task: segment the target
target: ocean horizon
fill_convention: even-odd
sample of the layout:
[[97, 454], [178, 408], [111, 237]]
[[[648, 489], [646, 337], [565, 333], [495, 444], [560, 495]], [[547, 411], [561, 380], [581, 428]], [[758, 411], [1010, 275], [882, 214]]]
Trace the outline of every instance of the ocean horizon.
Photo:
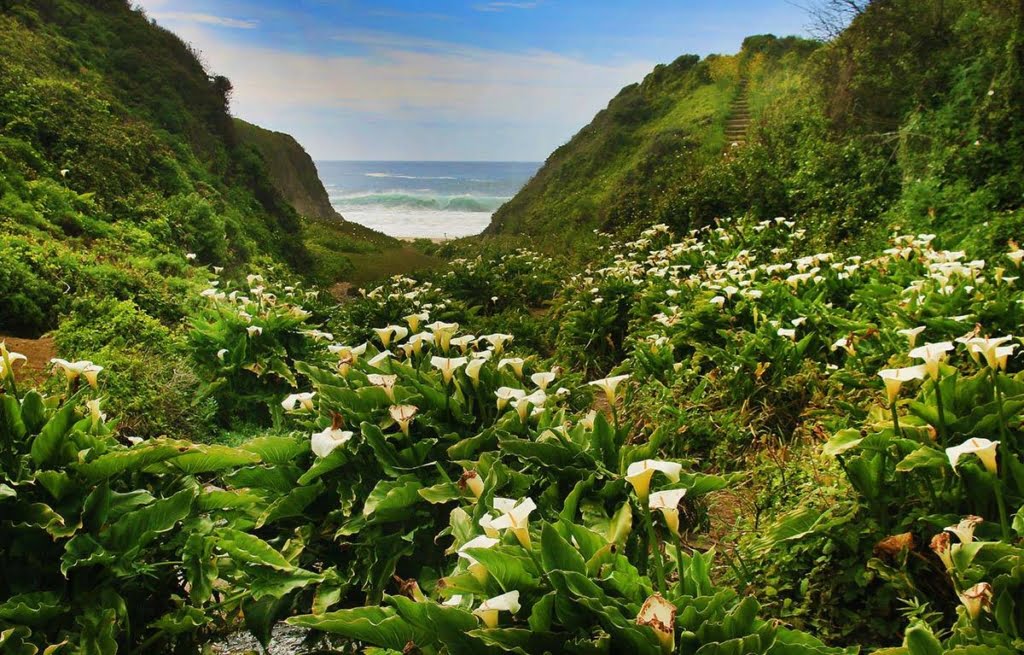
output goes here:
[[396, 237], [419, 238], [455, 238], [478, 234], [486, 228], [494, 212], [517, 193], [541, 166], [541, 162], [455, 161], [377, 161], [317, 160], [315, 164], [333, 207], [348, 220]]

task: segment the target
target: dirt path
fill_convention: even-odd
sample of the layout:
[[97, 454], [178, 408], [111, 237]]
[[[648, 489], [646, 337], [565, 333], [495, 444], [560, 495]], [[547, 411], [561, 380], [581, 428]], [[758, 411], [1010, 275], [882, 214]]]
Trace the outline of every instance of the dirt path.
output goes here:
[[727, 150], [745, 145], [747, 141], [747, 134], [751, 120], [751, 116], [748, 102], [747, 81], [744, 77], [739, 83], [739, 91], [731, 106], [729, 119], [727, 119], [725, 133]]
[[51, 359], [57, 356], [55, 344], [52, 337], [46, 336], [39, 339], [26, 339], [7, 336], [0, 334], [0, 342], [4, 342], [9, 351], [20, 353], [28, 358], [27, 362], [15, 365], [16, 377], [21, 380], [39, 382], [44, 378]]

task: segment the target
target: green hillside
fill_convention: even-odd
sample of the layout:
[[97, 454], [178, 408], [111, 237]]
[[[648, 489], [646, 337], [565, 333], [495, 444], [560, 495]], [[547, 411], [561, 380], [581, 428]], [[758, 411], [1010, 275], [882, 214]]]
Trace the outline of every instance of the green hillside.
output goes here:
[[[1019, 40], [1020, 6], [1003, 2], [887, 0], [873, 3], [836, 40], [823, 44], [793, 38], [749, 37], [735, 56], [683, 57], [669, 66], [659, 66], [640, 84], [627, 87], [568, 143], [556, 150], [531, 182], [495, 215], [488, 234], [521, 233], [557, 240], [597, 228], [627, 234], [657, 221], [681, 228], [705, 225], [717, 217], [747, 215], [758, 219], [797, 215], [821, 243], [844, 241], [896, 224], [913, 224], [924, 230], [971, 230], [979, 211], [997, 221], [1021, 206], [1022, 130], [1019, 109], [1024, 88]], [[745, 142], [734, 148], [723, 139], [729, 125], [739, 126]], [[749, 120], [730, 122], [740, 105]]]
[[198, 262], [234, 269], [256, 260], [272, 260], [329, 282], [332, 275], [353, 271], [350, 261], [334, 257], [339, 249], [355, 252], [374, 251], [392, 241], [360, 229], [320, 222], [308, 226], [274, 184], [278, 162], [264, 159], [242, 140], [228, 111], [232, 86], [226, 78], [211, 76], [184, 42], [120, 0], [84, 1], [6, 1], [0, 14], [0, 226], [0, 257], [6, 264], [0, 274], [0, 332], [35, 334], [52, 328], [77, 298], [91, 294], [133, 301], [151, 316], [170, 322], [182, 316], [181, 289], [186, 288], [185, 255], [194, 252]]

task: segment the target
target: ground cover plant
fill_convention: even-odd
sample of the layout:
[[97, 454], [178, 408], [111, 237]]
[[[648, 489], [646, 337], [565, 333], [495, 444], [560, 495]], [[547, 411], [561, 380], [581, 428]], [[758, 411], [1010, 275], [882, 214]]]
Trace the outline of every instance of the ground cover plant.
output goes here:
[[[888, 646], [896, 652], [938, 652], [983, 646], [1000, 653], [1018, 649], [1024, 490], [1019, 441], [1024, 392], [1014, 366], [1018, 269], [1024, 252], [1013, 246], [990, 262], [938, 248], [932, 235], [893, 235], [891, 247], [873, 255], [799, 254], [800, 229], [780, 221], [731, 221], [678, 238], [660, 224], [561, 286], [553, 312], [569, 315], [601, 309], [607, 288], [617, 292], [621, 339], [608, 360], [574, 359], [565, 339], [608, 340], [602, 322], [560, 320], [553, 358], [521, 345], [513, 333], [468, 334], [444, 312], [467, 310], [479, 272], [462, 261], [430, 282], [400, 277], [341, 312], [314, 289], [275, 282], [273, 272], [232, 281], [208, 271], [210, 286], [197, 293], [188, 341], [209, 396], [229, 416], [265, 416], [237, 446], [123, 435], [104, 413], [106, 381], [115, 371], [90, 362], [56, 361], [48, 394], [19, 387], [20, 355], [3, 352], [5, 602], [0, 608], [5, 643], [26, 653], [64, 643], [69, 651], [113, 653], [131, 645], [181, 649], [240, 622], [264, 640], [278, 620], [386, 649], [446, 652], [606, 652], [828, 652], [836, 646]], [[755, 452], [769, 437], [793, 442], [803, 431], [818, 435], [797, 466], [827, 466], [851, 493], [831, 507], [819, 507], [810, 488], [767, 504], [757, 532], [735, 542], [713, 536], [715, 498], [746, 486], [736, 452]], [[842, 586], [842, 615], [807, 606]], [[781, 571], [791, 578], [776, 580], [787, 603], [767, 592], [765, 580]], [[533, 256], [518, 252], [505, 261], [513, 270]], [[327, 327], [344, 325], [353, 338], [338, 339]], [[356, 316], [386, 321], [355, 325]]]

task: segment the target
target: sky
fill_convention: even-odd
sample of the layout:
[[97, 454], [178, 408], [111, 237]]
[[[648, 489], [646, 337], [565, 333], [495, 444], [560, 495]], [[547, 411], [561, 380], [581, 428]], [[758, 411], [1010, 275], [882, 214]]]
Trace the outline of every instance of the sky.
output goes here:
[[135, 0], [148, 16], [185, 39], [200, 51], [210, 73], [229, 76], [234, 86], [232, 113], [267, 128], [292, 134], [318, 160], [540, 161], [590, 121], [624, 85], [640, 81], [657, 63], [668, 63], [683, 54], [735, 53], [745, 36], [757, 33], [805, 34], [808, 18], [792, 0], [173, 0]]

